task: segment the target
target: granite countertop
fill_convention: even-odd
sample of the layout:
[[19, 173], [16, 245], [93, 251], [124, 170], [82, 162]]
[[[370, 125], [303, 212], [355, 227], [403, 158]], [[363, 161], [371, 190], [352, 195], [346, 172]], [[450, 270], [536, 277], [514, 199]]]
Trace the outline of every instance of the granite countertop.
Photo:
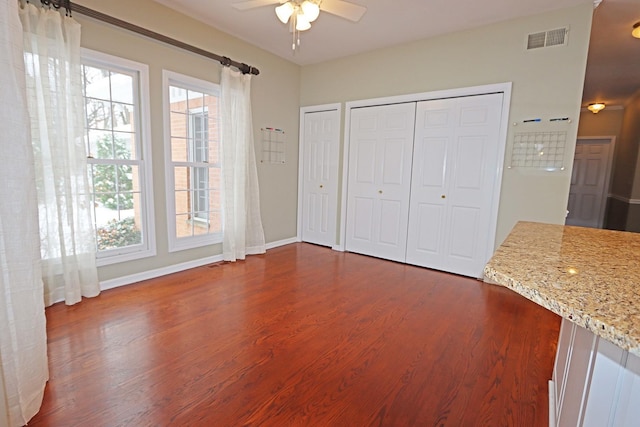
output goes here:
[[519, 221], [484, 269], [485, 280], [507, 287], [542, 306], [610, 341], [633, 354], [640, 356], [640, 234], [635, 233]]

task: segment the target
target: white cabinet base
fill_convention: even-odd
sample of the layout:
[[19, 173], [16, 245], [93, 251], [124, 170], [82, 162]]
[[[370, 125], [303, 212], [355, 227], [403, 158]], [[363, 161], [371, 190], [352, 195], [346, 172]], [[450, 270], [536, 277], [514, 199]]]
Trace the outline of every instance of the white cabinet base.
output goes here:
[[578, 426], [587, 427], [603, 427], [607, 426], [618, 427], [637, 426], [640, 418], [640, 358], [597, 336], [588, 330], [563, 319], [561, 328], [552, 380], [549, 384], [549, 420], [552, 427]]

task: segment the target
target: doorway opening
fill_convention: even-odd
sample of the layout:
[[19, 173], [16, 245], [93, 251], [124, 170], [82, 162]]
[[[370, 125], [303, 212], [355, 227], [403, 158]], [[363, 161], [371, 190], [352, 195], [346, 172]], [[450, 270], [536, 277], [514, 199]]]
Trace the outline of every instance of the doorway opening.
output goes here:
[[568, 203], [566, 225], [571, 225], [595, 228], [604, 228], [607, 202], [609, 192], [615, 142], [615, 136], [603, 136], [601, 137], [579, 137], [577, 140]]

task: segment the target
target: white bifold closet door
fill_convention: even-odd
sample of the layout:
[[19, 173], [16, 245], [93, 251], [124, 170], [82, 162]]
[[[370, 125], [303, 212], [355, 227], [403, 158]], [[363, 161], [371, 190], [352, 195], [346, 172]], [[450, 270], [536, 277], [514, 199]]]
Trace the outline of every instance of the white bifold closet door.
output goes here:
[[499, 162], [499, 136], [503, 98], [503, 93], [418, 102], [417, 106], [409, 221], [406, 262], [417, 265], [474, 277], [481, 277], [483, 268], [493, 248], [488, 248], [494, 213], [492, 207], [498, 194], [494, 194]]
[[351, 114], [346, 231], [345, 247], [349, 251], [404, 262], [406, 249], [412, 154], [415, 118], [415, 103], [406, 103], [352, 109]]
[[492, 247], [497, 203], [500, 157], [500, 130], [502, 115], [503, 93], [491, 94], [358, 108], [351, 111], [345, 249], [350, 251], [473, 277], [481, 277], [484, 266], [493, 251]]

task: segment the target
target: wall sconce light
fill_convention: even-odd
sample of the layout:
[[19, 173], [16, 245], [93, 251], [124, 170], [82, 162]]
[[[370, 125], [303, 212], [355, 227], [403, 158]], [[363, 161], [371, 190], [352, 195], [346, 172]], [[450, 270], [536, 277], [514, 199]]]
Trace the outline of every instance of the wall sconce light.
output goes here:
[[633, 26], [632, 35], [633, 37], [638, 38], [640, 39], [640, 22], [636, 22]]
[[603, 103], [593, 103], [588, 105], [587, 109], [593, 113], [596, 114], [605, 108], [605, 104]]

